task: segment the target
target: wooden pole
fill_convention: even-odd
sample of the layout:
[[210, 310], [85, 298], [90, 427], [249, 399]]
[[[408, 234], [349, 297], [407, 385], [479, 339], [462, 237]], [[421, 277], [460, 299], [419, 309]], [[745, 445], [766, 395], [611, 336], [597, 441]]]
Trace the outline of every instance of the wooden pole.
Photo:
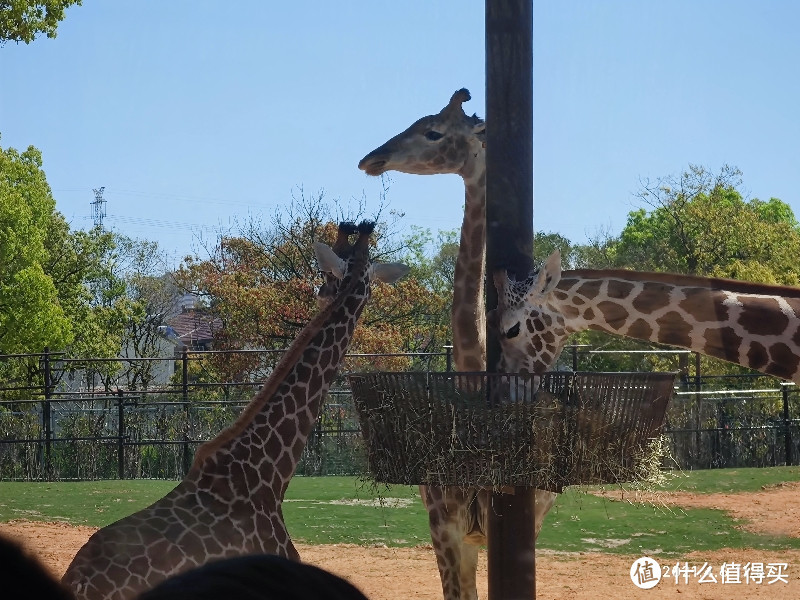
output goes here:
[[[489, 282], [494, 269], [505, 268], [517, 278], [525, 278], [532, 268], [533, 246], [532, 37], [532, 0], [486, 0], [486, 66], [487, 138], [486, 147], [487, 181], [487, 272]], [[493, 493], [487, 528], [489, 600], [530, 600], [535, 598], [535, 582], [534, 489], [525, 487], [516, 487], [513, 494]], [[500, 357], [499, 344], [492, 331], [487, 331], [487, 366], [489, 371], [496, 371]], [[487, 309], [497, 307], [496, 289], [490, 283], [487, 287]]]

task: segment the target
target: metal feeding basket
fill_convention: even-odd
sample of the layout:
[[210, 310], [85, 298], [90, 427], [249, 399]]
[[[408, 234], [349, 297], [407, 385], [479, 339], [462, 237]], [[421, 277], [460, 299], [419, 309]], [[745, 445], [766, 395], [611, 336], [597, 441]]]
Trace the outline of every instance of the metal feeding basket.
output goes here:
[[650, 450], [662, 424], [673, 388], [676, 373], [625, 373], [553, 372], [544, 374], [536, 391], [532, 379], [510, 374], [480, 373], [415, 373], [378, 372], [350, 374], [350, 382], [366, 446], [369, 468], [375, 480], [386, 483], [492, 487], [525, 486], [561, 492], [564, 486], [622, 482], [641, 479], [642, 462], [660, 460]]

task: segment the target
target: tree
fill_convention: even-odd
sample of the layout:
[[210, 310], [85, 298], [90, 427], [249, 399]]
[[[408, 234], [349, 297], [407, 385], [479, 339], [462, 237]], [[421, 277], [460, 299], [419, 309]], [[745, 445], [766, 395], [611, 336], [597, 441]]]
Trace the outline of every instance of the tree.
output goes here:
[[555, 249], [560, 251], [562, 263], [562, 268], [566, 269], [573, 268], [575, 260], [573, 245], [568, 239], [558, 233], [550, 232], [546, 233], [542, 232], [535, 232], [533, 246], [534, 244], [534, 254], [533, 261], [535, 269], [539, 269]]
[[[800, 284], [800, 227], [790, 207], [775, 197], [765, 202], [758, 199], [746, 200], [741, 190], [741, 171], [726, 165], [715, 176], [702, 166], [690, 165], [687, 171], [676, 177], [672, 176], [643, 181], [637, 196], [644, 206], [629, 213], [626, 226], [617, 238], [606, 234], [579, 248], [580, 266], [591, 268], [628, 268], [640, 271], [659, 271], [790, 285]], [[582, 332], [573, 341], [607, 349], [646, 349], [647, 345], [594, 332]], [[617, 363], [618, 370], [642, 367], [675, 369], [674, 362], [667, 365], [659, 358], [631, 354], [624, 365]], [[742, 371], [735, 366], [703, 357], [704, 368], [718, 373]], [[593, 367], [609, 368], [603, 356], [593, 357]]]
[[616, 266], [646, 270], [663, 271], [793, 285], [800, 283], [800, 229], [790, 207], [774, 197], [765, 202], [757, 199], [746, 201], [738, 188], [741, 184], [741, 172], [726, 165], [715, 177], [702, 167], [691, 165], [679, 178], [669, 177], [644, 182], [638, 196], [652, 210], [640, 209], [629, 213], [628, 221], [619, 238], [611, 243]]
[[[183, 292], [175, 282], [174, 274], [168, 271], [165, 259], [157, 242], [130, 238], [119, 234], [114, 234], [115, 250], [113, 256], [114, 278], [122, 287], [122, 295], [116, 297], [116, 301], [111, 307], [115, 322], [120, 324], [121, 344], [116, 351], [124, 357], [135, 358], [157, 358], [163, 355], [163, 328], [167, 318], [176, 308], [176, 300]], [[152, 361], [127, 361], [122, 363], [120, 375], [129, 389], [146, 389], [154, 379], [156, 363]]]
[[7, 41], [30, 43], [39, 34], [45, 34], [49, 38], [56, 38], [58, 23], [65, 18], [65, 9], [73, 5], [81, 5], [83, 0], [0, 0], [0, 46]]
[[0, 353], [40, 352], [44, 346], [60, 348], [73, 341], [73, 329], [58, 300], [56, 286], [43, 267], [49, 256], [44, 245], [56, 208], [43, 171], [40, 151], [30, 147], [23, 154], [11, 148], [4, 150], [0, 147]]
[[[208, 258], [191, 257], [187, 259], [179, 274], [181, 284], [202, 296], [212, 314], [223, 322], [214, 344], [220, 349], [239, 349], [243, 348], [280, 349], [285, 348], [316, 311], [316, 290], [321, 282], [312, 250], [312, 243], [318, 240], [330, 244], [335, 240], [338, 218], [334, 218], [321, 193], [317, 197], [294, 199], [283, 213], [276, 215], [268, 225], [252, 219], [234, 235], [221, 236], [217, 247], [207, 249]], [[436, 291], [430, 265], [416, 264], [408, 276], [393, 286], [378, 284], [374, 286], [371, 300], [362, 315], [351, 346], [351, 353], [378, 353], [435, 350], [446, 340], [449, 317], [449, 298]], [[371, 254], [379, 260], [406, 260], [422, 255], [425, 236], [421, 232], [399, 239], [389, 233], [387, 224], [379, 222]], [[262, 376], [278, 356], [266, 364], [259, 364], [254, 354], [219, 357], [217, 367], [222, 377], [237, 379]], [[374, 359], [348, 359], [347, 368], [403, 368], [409, 366], [409, 358], [393, 357], [378, 362]]]

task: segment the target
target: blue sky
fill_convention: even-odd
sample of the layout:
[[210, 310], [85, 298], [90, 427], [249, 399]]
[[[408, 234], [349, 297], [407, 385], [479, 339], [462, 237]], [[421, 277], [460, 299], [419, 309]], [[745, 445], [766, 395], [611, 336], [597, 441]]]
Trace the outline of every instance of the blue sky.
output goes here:
[[[474, 96], [464, 109], [485, 116], [484, 2], [460, 0], [387, 2], [372, 0], [266, 2], [241, 0], [227, 5], [206, 0], [84, 0], [84, 6], [70, 8], [55, 40], [39, 39], [27, 46], [7, 43], [0, 51], [0, 146], [21, 149], [33, 144], [44, 153], [44, 167], [59, 208], [75, 228], [90, 227], [92, 189], [105, 185], [106, 225], [128, 235], [156, 240], [175, 257], [191, 251], [199, 231], [213, 239], [216, 230], [250, 214], [268, 219], [302, 187], [306, 195], [320, 192], [345, 204], [366, 197], [368, 213], [377, 209], [382, 185], [389, 184], [388, 207], [406, 213], [401, 223], [438, 230], [458, 228], [462, 218], [463, 186], [459, 177], [393, 174], [388, 182], [366, 177], [356, 166], [362, 156], [421, 116], [439, 111], [457, 88], [468, 87]], [[618, 234], [633, 208], [640, 179], [680, 173], [692, 162], [716, 171], [725, 163], [740, 167], [750, 197], [783, 199], [800, 215], [800, 69], [799, 3], [788, 0], [670, 0], [534, 0], [534, 219], [536, 230], [555, 231], [580, 244], [603, 229]]]

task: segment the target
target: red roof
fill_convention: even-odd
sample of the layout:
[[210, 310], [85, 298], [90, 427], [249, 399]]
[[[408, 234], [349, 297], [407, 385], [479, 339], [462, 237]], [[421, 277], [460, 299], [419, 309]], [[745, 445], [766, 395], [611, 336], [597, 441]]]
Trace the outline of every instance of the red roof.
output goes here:
[[185, 309], [183, 312], [167, 320], [167, 324], [172, 328], [180, 341], [186, 346], [191, 347], [208, 344], [213, 340], [213, 332], [219, 331], [223, 325], [221, 320], [198, 310], [192, 309]]

